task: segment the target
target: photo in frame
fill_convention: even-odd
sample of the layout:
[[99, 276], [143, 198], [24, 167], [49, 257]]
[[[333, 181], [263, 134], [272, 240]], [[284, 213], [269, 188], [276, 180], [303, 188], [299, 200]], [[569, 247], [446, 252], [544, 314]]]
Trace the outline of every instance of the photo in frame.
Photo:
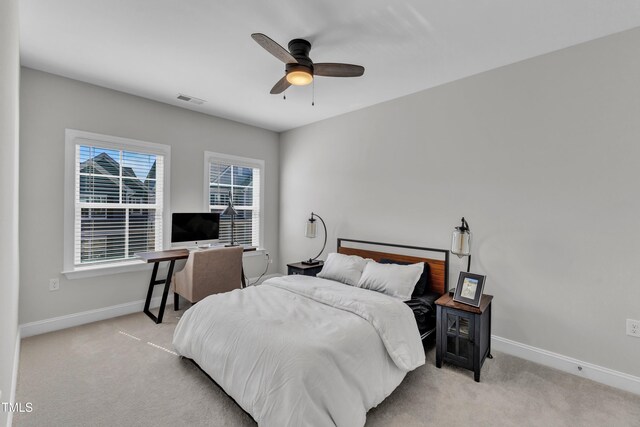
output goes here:
[[486, 276], [476, 274], [467, 272], [460, 272], [458, 281], [453, 298], [454, 301], [477, 307], [479, 307], [484, 287]]

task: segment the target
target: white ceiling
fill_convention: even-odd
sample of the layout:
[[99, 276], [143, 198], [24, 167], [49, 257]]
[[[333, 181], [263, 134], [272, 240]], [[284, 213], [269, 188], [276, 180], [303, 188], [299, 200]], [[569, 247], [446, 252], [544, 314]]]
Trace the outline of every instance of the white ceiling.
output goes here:
[[[197, 111], [277, 131], [283, 131], [422, 90], [484, 71], [624, 30], [640, 26], [640, 0], [320, 0], [313, 1], [277, 0], [21, 0], [21, 51], [22, 65]], [[317, 77], [315, 83], [315, 106], [311, 106], [312, 86], [289, 88], [286, 101], [268, 91], [284, 74], [284, 65], [254, 42], [249, 35], [255, 32], [264, 33], [285, 47], [292, 38], [307, 38], [312, 44], [310, 55], [315, 62], [344, 62], [362, 65], [366, 68], [365, 76], [357, 78], [337, 78]], [[205, 104], [197, 106], [175, 99], [179, 92], [206, 100]]]

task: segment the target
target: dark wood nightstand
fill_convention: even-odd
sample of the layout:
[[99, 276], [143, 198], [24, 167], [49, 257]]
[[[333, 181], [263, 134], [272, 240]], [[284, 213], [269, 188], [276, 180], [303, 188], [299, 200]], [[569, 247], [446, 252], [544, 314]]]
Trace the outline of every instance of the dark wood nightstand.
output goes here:
[[481, 368], [486, 358], [493, 358], [490, 352], [491, 328], [491, 303], [494, 296], [488, 295], [482, 295], [480, 306], [475, 307], [453, 301], [453, 297], [447, 293], [436, 301], [437, 311], [436, 344], [436, 367], [441, 368], [443, 361], [474, 371], [474, 381], [479, 382]]
[[288, 275], [297, 275], [316, 276], [316, 274], [320, 272], [323, 266], [323, 262], [321, 260], [320, 263], [316, 265], [307, 265], [302, 263], [302, 262], [287, 264], [288, 270]]

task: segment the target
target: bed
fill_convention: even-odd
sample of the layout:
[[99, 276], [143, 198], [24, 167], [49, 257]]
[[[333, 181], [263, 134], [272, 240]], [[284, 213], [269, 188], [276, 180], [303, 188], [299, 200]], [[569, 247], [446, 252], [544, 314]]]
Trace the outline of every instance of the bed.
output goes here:
[[[366, 420], [366, 412], [380, 403], [399, 385], [408, 372], [424, 364], [425, 358], [421, 336], [414, 312], [407, 302], [381, 293], [318, 277], [296, 275], [271, 278], [260, 285], [208, 297], [185, 312], [176, 328], [173, 344], [179, 355], [192, 360], [261, 426], [363, 426]], [[447, 291], [447, 251], [441, 251], [445, 260], [417, 256], [414, 252], [427, 249], [338, 238], [338, 253], [387, 262], [429, 263], [429, 291], [443, 293]], [[367, 248], [383, 246], [391, 251], [375, 251]]]

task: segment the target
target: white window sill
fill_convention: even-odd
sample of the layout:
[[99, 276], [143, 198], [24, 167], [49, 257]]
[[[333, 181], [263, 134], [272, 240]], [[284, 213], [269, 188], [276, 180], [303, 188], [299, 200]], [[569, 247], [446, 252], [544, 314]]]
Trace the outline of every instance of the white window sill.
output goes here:
[[244, 252], [243, 255], [244, 258], [251, 257], [259, 256], [263, 256], [264, 257], [267, 252], [266, 249], [262, 248], [258, 248], [254, 251]]
[[[140, 271], [151, 270], [153, 263], [147, 263], [141, 260], [133, 260], [125, 262], [103, 265], [98, 265], [82, 267], [78, 267], [73, 270], [66, 270], [61, 273], [71, 280], [108, 275]], [[243, 258], [249, 258], [259, 256], [264, 257], [267, 252], [265, 248], [259, 248], [254, 251], [244, 252], [243, 254]]]
[[108, 275], [131, 272], [149, 270], [151, 269], [153, 264], [138, 260], [134, 260], [125, 262], [106, 265], [98, 265], [83, 267], [78, 267], [73, 270], [68, 270], [61, 272], [69, 279], [78, 279]]

